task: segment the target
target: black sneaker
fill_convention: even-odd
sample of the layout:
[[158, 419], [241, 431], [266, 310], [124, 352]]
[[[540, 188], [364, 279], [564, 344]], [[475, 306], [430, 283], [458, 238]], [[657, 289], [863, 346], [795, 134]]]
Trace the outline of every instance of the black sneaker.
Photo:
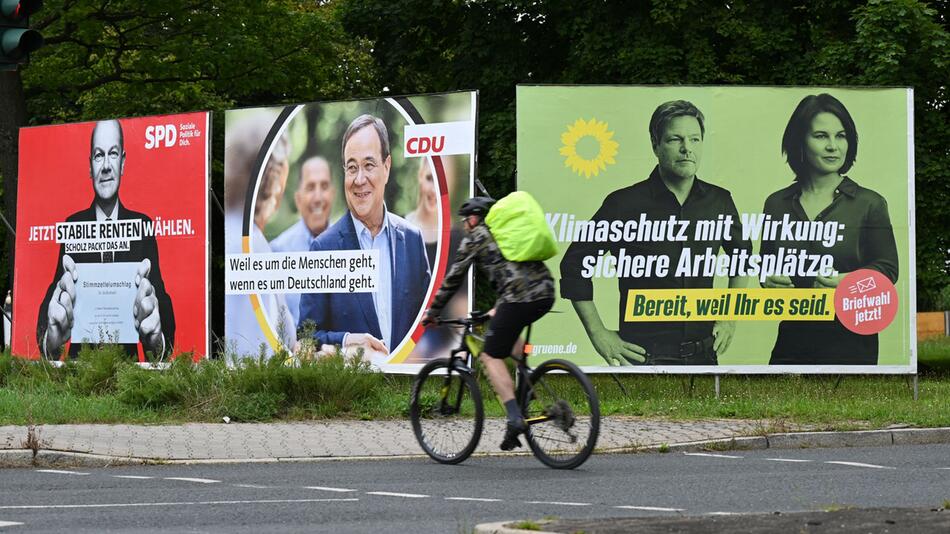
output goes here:
[[508, 451], [522, 447], [522, 444], [518, 436], [527, 430], [527, 425], [523, 419], [519, 419], [515, 422], [509, 421], [507, 422], [506, 431], [504, 438], [500, 446], [501, 450]]

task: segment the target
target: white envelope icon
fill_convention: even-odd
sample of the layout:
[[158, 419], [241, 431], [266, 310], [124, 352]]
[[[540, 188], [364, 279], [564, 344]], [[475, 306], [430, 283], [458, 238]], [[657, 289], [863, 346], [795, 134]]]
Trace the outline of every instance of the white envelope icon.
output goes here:
[[859, 293], [864, 293], [872, 290], [876, 288], [876, 284], [873, 277], [868, 277], [856, 282]]

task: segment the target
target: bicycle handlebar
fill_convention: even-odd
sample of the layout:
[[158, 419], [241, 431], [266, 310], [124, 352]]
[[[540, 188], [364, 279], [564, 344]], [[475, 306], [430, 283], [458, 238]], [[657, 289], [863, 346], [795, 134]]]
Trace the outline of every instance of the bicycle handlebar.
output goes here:
[[491, 317], [487, 312], [473, 311], [468, 318], [442, 319], [438, 318], [435, 320], [435, 324], [441, 326], [446, 326], [467, 327], [481, 324], [488, 321]]

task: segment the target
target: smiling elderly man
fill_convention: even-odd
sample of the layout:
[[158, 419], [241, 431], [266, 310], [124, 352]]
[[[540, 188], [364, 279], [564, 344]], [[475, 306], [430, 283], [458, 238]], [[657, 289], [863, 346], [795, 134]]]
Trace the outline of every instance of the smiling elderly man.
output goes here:
[[384, 201], [385, 189], [389, 179], [392, 162], [387, 128], [381, 119], [367, 114], [354, 119], [343, 136], [344, 189], [348, 211], [312, 243], [310, 251], [361, 250], [378, 250], [380, 259], [377, 290], [371, 293], [326, 293], [304, 294], [300, 302], [300, 324], [312, 319], [316, 326], [314, 337], [317, 343], [364, 347], [371, 350], [388, 353], [405, 338], [423, 304], [430, 279], [430, 272], [421, 231], [402, 218], [388, 211]]
[[[715, 221], [719, 215], [732, 215], [731, 239], [716, 238], [705, 241], [695, 240], [691, 231], [686, 241], [665, 239], [659, 241], [573, 242], [561, 261], [561, 296], [571, 301], [594, 347], [610, 366], [640, 363], [651, 365], [716, 365], [720, 355], [729, 347], [736, 325], [726, 321], [707, 321], [627, 322], [623, 320], [631, 290], [712, 288], [713, 277], [675, 277], [672, 268], [665, 274], [650, 273], [645, 276], [618, 276], [620, 330], [611, 330], [604, 326], [594, 302], [592, 280], [582, 275], [582, 264], [586, 256], [597, 256], [601, 250], [609, 250], [615, 259], [623, 255], [664, 255], [669, 257], [671, 265], [677, 265], [685, 249], [695, 254], [702, 254], [709, 247], [715, 254], [720, 250], [746, 249], [751, 254], [751, 243], [741, 240], [737, 210], [728, 190], [697, 178], [697, 172], [703, 153], [705, 122], [702, 112], [689, 101], [677, 100], [661, 104], [653, 113], [649, 126], [650, 139], [657, 164], [647, 179], [609, 194], [591, 221], [621, 221], [638, 220], [642, 214], [650, 221], [690, 221], [689, 228], [694, 229], [696, 221]], [[729, 279], [729, 287], [741, 287], [746, 281], [735, 276]]]
[[[332, 179], [330, 167], [326, 159], [319, 156], [308, 158], [301, 166], [300, 176], [294, 196], [295, 204], [301, 218], [269, 243], [273, 252], [293, 252], [308, 251], [314, 240], [327, 229], [336, 192]], [[300, 294], [289, 293], [285, 295], [287, 306], [294, 320], [296, 326], [299, 322], [299, 308]]]

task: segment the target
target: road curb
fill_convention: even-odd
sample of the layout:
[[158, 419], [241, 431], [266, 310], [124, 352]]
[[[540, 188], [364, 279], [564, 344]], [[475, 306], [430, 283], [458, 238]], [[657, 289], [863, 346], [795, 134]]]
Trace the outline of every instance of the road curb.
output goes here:
[[914, 428], [829, 432], [798, 432], [727, 438], [670, 444], [653, 445], [641, 447], [626, 447], [598, 450], [598, 453], [627, 453], [634, 452], [655, 453], [713, 451], [816, 448], [855, 447], [874, 447], [896, 445], [914, 445], [950, 443], [950, 427], [938, 428]]
[[0, 468], [28, 467], [32, 466], [33, 455], [33, 451], [28, 449], [14, 449], [10, 450], [0, 450]]
[[31, 466], [40, 467], [69, 467], [92, 468], [135, 465], [144, 465], [150, 463], [146, 459], [131, 457], [123, 457], [66, 451], [61, 451], [41, 449], [37, 453]]
[[[781, 449], [852, 447], [878, 447], [882, 446], [950, 443], [950, 427], [934, 428], [912, 428], [835, 432], [799, 432], [728, 438], [646, 446], [636, 446], [596, 450], [598, 454], [643, 453], [655, 453]], [[138, 465], [210, 465], [252, 463], [304, 463], [334, 461], [363, 460], [424, 459], [426, 455], [294, 457], [231, 459], [173, 459], [115, 456], [48, 449], [40, 449], [35, 453], [30, 449], [0, 450], [0, 468], [63, 467], [87, 468]], [[512, 453], [488, 453], [474, 455], [487, 457], [504, 456], [526, 456], [527, 452]]]
[[[505, 526], [516, 521], [514, 520], [510, 520], [507, 521], [479, 524], [475, 526], [474, 531], [477, 534], [558, 534], [552, 532], [541, 530], [529, 530], [512, 528]], [[545, 523], [543, 520], [536, 523], [542, 527]]]
[[807, 448], [850, 447], [875, 447], [893, 445], [892, 431], [856, 431], [841, 433], [829, 432], [796, 433], [768, 436], [769, 448], [784, 449]]
[[63, 467], [106, 467], [128, 465], [142, 465], [150, 463], [163, 463], [140, 458], [103, 455], [66, 451], [42, 449], [35, 452], [31, 449], [10, 449], [8, 450], [0, 450], [0, 468]]
[[950, 443], [950, 428], [941, 428], [925, 429], [909, 428], [907, 429], [898, 429], [892, 430], [893, 444], [897, 445], [916, 444], [933, 444]]

